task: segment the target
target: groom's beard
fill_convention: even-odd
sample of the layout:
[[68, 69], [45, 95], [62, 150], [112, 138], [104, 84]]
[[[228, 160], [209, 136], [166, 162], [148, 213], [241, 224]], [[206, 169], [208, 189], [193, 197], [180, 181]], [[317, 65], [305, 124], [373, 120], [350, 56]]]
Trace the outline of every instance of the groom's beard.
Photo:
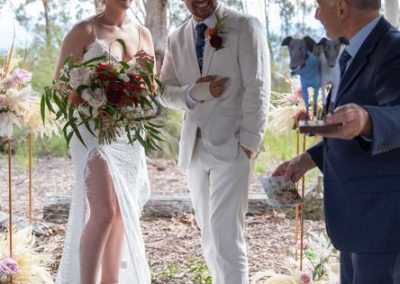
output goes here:
[[193, 0], [189, 6], [190, 7], [188, 7], [192, 14], [199, 18], [204, 20], [214, 13], [215, 10], [217, 6], [218, 2], [217, 0]]

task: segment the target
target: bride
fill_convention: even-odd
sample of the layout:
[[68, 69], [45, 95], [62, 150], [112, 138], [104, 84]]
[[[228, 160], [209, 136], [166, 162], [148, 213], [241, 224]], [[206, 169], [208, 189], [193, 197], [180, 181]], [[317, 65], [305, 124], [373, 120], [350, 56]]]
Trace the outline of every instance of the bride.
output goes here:
[[[140, 216], [143, 205], [149, 198], [149, 183], [144, 150], [140, 144], [130, 145], [125, 135], [120, 135], [116, 141], [109, 145], [99, 145], [96, 138], [87, 131], [84, 126], [79, 129], [87, 147], [74, 137], [71, 143], [70, 151], [74, 167], [76, 180], [71, 205], [63, 253], [56, 281], [60, 284], [106, 284], [125, 283], [150, 284], [150, 273], [145, 254], [145, 250], [140, 225]], [[75, 25], [64, 39], [56, 72], [57, 78], [66, 58], [71, 55], [85, 60], [106, 54], [115, 60], [123, 60], [130, 64], [142, 64], [146, 61], [154, 62], [154, 50], [151, 35], [147, 29], [129, 20], [126, 14], [132, 0], [103, 0], [103, 12]], [[125, 54], [121, 45], [114, 40], [120, 38], [126, 42], [127, 51]]]

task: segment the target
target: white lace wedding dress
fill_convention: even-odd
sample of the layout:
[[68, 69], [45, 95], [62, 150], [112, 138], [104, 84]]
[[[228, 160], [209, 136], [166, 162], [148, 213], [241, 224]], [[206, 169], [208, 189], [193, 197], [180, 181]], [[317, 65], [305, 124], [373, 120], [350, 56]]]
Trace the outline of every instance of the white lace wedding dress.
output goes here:
[[[98, 155], [107, 162], [120, 208], [125, 230], [125, 234], [123, 250], [123, 256], [120, 267], [120, 284], [147, 284], [151, 283], [149, 267], [146, 260], [144, 243], [141, 232], [140, 219], [142, 208], [149, 198], [150, 194], [148, 175], [144, 150], [140, 143], [129, 144], [125, 134], [121, 134], [117, 141], [109, 145], [99, 145], [97, 139], [81, 125], [80, 130], [87, 148], [75, 137], [71, 140], [70, 149], [76, 178], [65, 239], [63, 253], [56, 280], [56, 284], [80, 284], [80, 241], [83, 230], [90, 214], [86, 196], [87, 192], [85, 180], [90, 174], [88, 170], [88, 163], [94, 156]], [[97, 39], [89, 46], [82, 60], [87, 60], [108, 53], [108, 47], [106, 42]]]

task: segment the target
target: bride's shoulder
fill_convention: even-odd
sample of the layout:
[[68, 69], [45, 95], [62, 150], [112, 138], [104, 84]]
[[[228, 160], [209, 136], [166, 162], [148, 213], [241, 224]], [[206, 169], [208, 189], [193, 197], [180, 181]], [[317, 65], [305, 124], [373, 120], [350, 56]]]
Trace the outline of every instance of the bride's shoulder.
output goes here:
[[92, 40], [93, 36], [93, 25], [91, 22], [90, 18], [88, 18], [77, 23], [73, 26], [66, 36], [66, 38], [72, 39], [79, 42], [84, 43], [89, 42]]
[[152, 37], [150, 30], [146, 27], [140, 24], [137, 24], [139, 31], [145, 40], [146, 39], [150, 39], [151, 41]]

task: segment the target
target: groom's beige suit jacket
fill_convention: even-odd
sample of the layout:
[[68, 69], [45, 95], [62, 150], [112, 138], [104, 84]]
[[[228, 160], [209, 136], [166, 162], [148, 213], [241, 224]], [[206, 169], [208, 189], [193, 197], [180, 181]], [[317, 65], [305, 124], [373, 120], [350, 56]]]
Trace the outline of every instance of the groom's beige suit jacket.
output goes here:
[[[195, 48], [195, 40], [192, 19], [188, 20], [169, 36], [167, 48], [161, 73], [161, 79], [165, 85], [165, 90], [162, 96], [162, 104], [170, 108], [185, 110], [179, 148], [179, 155], [178, 164], [183, 167], [189, 167], [196, 139], [196, 133], [198, 126], [201, 130], [201, 134], [204, 147], [217, 159], [228, 161], [233, 160], [238, 156], [240, 144], [249, 149], [254, 153], [259, 146], [263, 136], [267, 117], [271, 80], [268, 48], [263, 30], [259, 21], [253, 17], [236, 11], [221, 4], [216, 13], [221, 16], [228, 15], [224, 21], [221, 35], [223, 39], [223, 48], [217, 50], [210, 45], [209, 40], [206, 40], [204, 52], [203, 74], [200, 74]], [[222, 95], [218, 98], [196, 104], [193, 108], [189, 110], [186, 97], [189, 89], [201, 76], [214, 75], [221, 77], [230, 77]]]

